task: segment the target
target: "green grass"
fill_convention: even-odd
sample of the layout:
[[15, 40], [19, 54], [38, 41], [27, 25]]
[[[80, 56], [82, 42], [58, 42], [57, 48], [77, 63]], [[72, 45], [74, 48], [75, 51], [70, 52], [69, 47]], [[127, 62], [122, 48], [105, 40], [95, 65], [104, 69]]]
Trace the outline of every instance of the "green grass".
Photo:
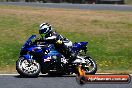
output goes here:
[[97, 63], [98, 68], [98, 72], [105, 72], [110, 73], [108, 72], [119, 73], [131, 73], [132, 71], [132, 21], [131, 23], [132, 17], [132, 12], [126, 12], [120, 11], [122, 12], [112, 11], [91, 11], [59, 9], [50, 9], [50, 10], [46, 8], [43, 9], [39, 8], [23, 7], [9, 6], [0, 6], [0, 13], [1, 11], [0, 18], [0, 70], [4, 72], [2, 73], [13, 73], [15, 70], [15, 63], [18, 58], [19, 54], [19, 50], [27, 38], [32, 34], [37, 34], [38, 36], [38, 28], [39, 24], [43, 22], [47, 22], [51, 23], [56, 31], [61, 34], [68, 38], [72, 41], [75, 42], [83, 41], [87, 41], [89, 42], [88, 49], [89, 54], [94, 58]]
[[128, 4], [132, 4], [132, 0], [125, 0], [125, 3]]

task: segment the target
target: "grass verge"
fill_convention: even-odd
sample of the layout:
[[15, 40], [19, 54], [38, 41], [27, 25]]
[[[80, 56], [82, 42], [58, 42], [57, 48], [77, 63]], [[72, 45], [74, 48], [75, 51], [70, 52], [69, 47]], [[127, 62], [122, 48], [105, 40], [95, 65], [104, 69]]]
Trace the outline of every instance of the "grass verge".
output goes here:
[[125, 0], [125, 3], [128, 4], [132, 4], [132, 0]]

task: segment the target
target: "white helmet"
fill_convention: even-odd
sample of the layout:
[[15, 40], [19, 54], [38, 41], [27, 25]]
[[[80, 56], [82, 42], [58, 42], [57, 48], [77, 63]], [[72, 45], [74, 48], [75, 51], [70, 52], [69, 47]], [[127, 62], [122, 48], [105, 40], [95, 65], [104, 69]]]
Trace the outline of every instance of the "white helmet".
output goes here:
[[52, 32], [52, 28], [50, 24], [46, 23], [41, 23], [43, 24], [40, 24], [39, 34], [46, 34], [50, 32], [51, 30]]

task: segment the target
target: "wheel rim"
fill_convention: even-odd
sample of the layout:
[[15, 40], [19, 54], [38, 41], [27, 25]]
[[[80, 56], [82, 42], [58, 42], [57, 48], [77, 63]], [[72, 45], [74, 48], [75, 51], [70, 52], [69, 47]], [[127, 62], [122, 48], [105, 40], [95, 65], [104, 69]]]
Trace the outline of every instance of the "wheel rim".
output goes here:
[[88, 58], [85, 60], [86, 64], [84, 66], [85, 71], [87, 72], [91, 72], [95, 70], [96, 66], [96, 65], [93, 60], [90, 59], [92, 58]]
[[39, 69], [39, 63], [38, 63], [34, 60], [32, 60], [29, 64], [29, 61], [23, 58], [21, 60], [20, 58], [19, 65], [20, 68], [24, 73], [29, 74], [35, 74]]

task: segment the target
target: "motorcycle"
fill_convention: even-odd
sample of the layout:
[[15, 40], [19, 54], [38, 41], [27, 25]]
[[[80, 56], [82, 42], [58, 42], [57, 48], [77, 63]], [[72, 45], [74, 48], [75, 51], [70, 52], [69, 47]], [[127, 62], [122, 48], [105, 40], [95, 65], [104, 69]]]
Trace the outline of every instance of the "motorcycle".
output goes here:
[[[72, 73], [78, 74], [78, 67], [82, 66], [81, 67], [81, 69], [85, 70], [85, 73], [88, 74], [95, 74], [97, 70], [97, 66], [95, 61], [89, 56], [86, 55], [87, 50], [87, 46], [88, 42], [75, 42], [70, 48], [72, 52], [76, 53], [76, 59], [70, 63], [69, 63], [68, 59], [57, 50], [54, 44], [49, 44], [46, 42], [45, 42], [42, 44], [37, 44], [37, 45], [32, 42], [32, 41], [36, 39], [36, 35], [31, 35], [26, 41], [25, 43], [20, 50], [20, 54], [19, 58], [16, 62], [16, 69], [18, 73], [22, 76], [27, 77], [38, 77], [39, 73], [45, 74], [48, 73], [48, 75], [67, 75], [74, 74]], [[85, 53], [85, 55], [80, 54], [82, 53]]]

